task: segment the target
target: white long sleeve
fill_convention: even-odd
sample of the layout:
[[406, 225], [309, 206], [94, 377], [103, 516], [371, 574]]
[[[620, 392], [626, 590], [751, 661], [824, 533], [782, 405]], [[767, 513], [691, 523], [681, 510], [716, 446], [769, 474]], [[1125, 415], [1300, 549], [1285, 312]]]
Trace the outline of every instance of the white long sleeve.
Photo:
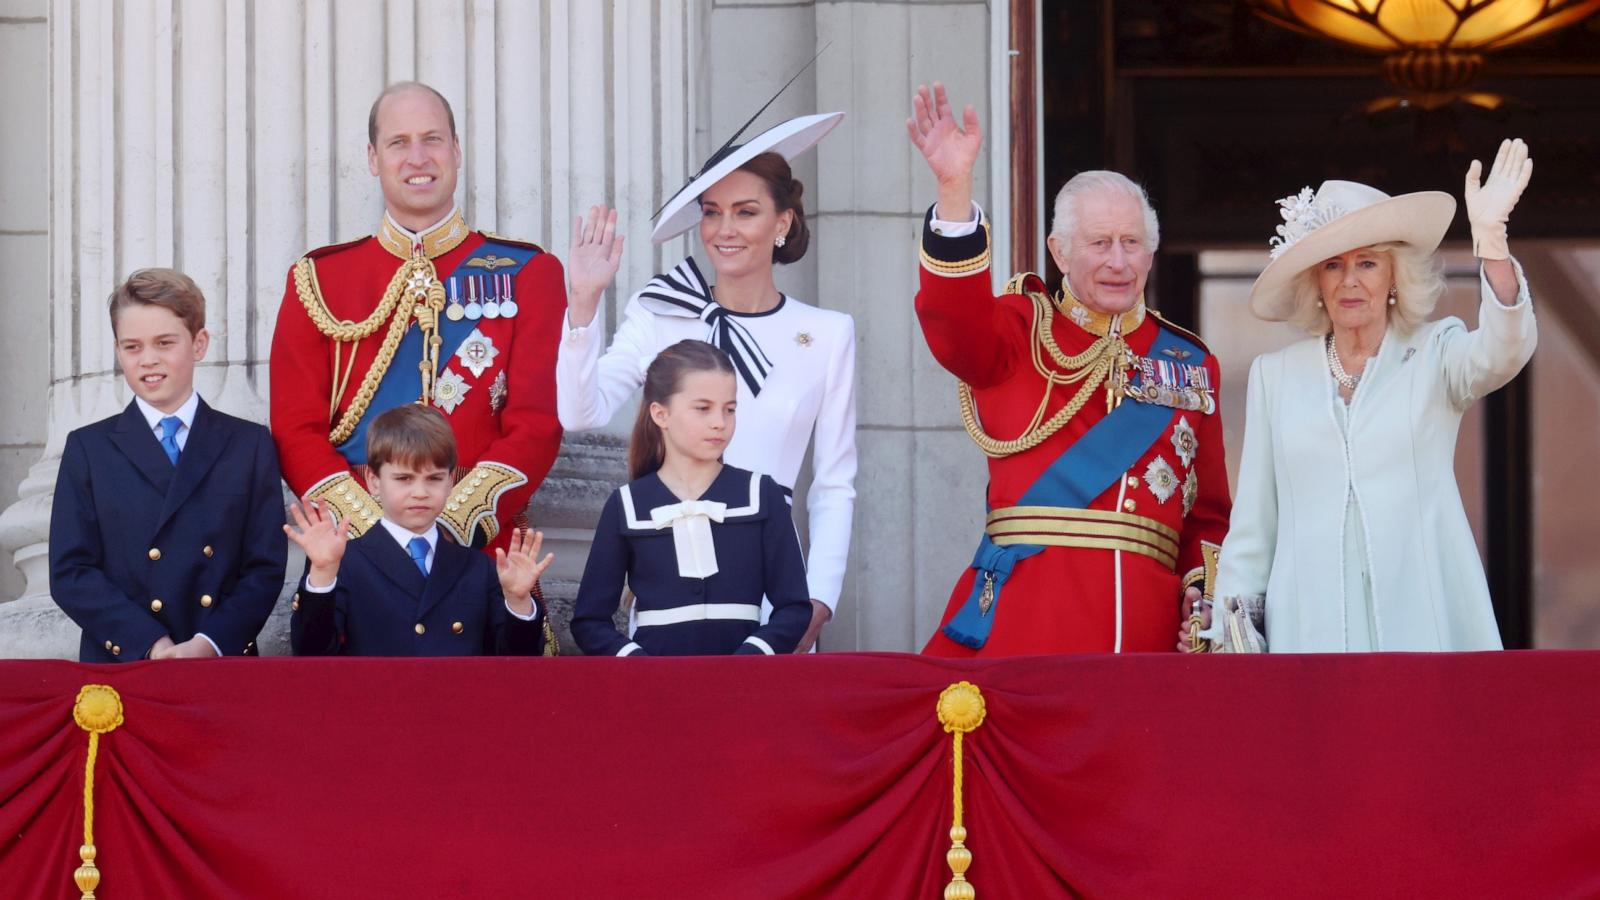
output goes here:
[[1455, 407], [1463, 411], [1475, 401], [1509, 382], [1531, 358], [1537, 343], [1537, 332], [1528, 286], [1520, 263], [1512, 258], [1518, 286], [1517, 303], [1508, 307], [1498, 301], [1486, 277], [1480, 273], [1480, 295], [1479, 327], [1469, 333], [1458, 320], [1451, 320], [1434, 335], [1441, 345], [1440, 359], [1446, 388]]
[[1246, 597], [1265, 594], [1272, 569], [1277, 538], [1279, 509], [1273, 440], [1273, 411], [1262, 366], [1281, 364], [1278, 357], [1258, 357], [1251, 365], [1248, 379], [1245, 427], [1237, 484], [1227, 533], [1220, 554], [1215, 592], [1216, 597]]
[[605, 427], [614, 415], [642, 386], [646, 369], [662, 347], [655, 333], [656, 316], [640, 307], [636, 300], [630, 300], [616, 335], [602, 356], [604, 334], [598, 318], [588, 326], [573, 328], [568, 318], [563, 318], [563, 336], [559, 346], [556, 368], [558, 417], [563, 428], [570, 431], [584, 431]]
[[854, 481], [857, 471], [855, 381], [855, 336], [853, 319], [846, 317], [841, 336], [833, 347], [827, 370], [824, 392], [814, 431], [812, 460], [813, 478], [807, 497], [810, 544], [807, 562], [807, 578], [811, 596], [836, 611], [847, 563], [853, 525]]

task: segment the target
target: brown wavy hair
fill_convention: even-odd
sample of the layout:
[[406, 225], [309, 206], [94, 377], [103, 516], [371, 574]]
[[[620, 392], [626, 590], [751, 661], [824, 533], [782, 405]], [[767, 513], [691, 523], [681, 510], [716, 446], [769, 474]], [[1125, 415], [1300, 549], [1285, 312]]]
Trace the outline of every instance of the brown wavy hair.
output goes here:
[[802, 200], [804, 189], [803, 183], [794, 177], [788, 161], [778, 153], [768, 152], [757, 155], [739, 167], [739, 171], [750, 172], [763, 180], [773, 200], [777, 212], [792, 211], [794, 215], [784, 246], [773, 248], [773, 262], [780, 264], [791, 264], [803, 258], [809, 245], [809, 233]]
[[630, 441], [628, 457], [629, 479], [636, 480], [658, 470], [664, 462], [665, 444], [660, 429], [651, 418], [650, 407], [652, 403], [667, 404], [671, 397], [681, 390], [684, 377], [692, 372], [715, 371], [736, 374], [728, 355], [713, 345], [702, 340], [688, 339], [674, 344], [661, 351], [648, 367], [644, 381], [642, 397]]

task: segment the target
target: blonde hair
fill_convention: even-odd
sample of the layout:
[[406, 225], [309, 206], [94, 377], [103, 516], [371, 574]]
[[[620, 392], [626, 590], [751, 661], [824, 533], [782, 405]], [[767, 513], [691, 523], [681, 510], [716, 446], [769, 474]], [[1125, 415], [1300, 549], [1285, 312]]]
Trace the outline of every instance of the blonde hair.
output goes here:
[[[1384, 242], [1363, 249], [1387, 254], [1390, 258], [1397, 303], [1392, 307], [1386, 307], [1390, 322], [1406, 333], [1424, 322], [1433, 311], [1445, 287], [1441, 263], [1434, 255], [1402, 242]], [[1319, 336], [1330, 332], [1332, 324], [1323, 302], [1317, 276], [1318, 262], [1296, 276], [1289, 286], [1293, 300], [1293, 313], [1287, 321], [1310, 334]]]

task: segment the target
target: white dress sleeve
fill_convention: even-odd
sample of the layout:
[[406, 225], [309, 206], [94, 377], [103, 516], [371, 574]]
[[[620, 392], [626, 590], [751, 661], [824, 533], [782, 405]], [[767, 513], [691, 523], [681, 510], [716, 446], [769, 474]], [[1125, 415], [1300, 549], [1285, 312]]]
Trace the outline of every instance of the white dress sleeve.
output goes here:
[[854, 480], [857, 470], [855, 382], [855, 335], [853, 319], [845, 315], [842, 334], [827, 368], [823, 397], [814, 428], [812, 465], [813, 477], [807, 496], [810, 545], [807, 564], [807, 579], [811, 597], [836, 610], [847, 564], [853, 522]]
[[606, 426], [618, 408], [624, 405], [642, 385], [646, 369], [657, 353], [653, 314], [641, 306], [635, 296], [625, 309], [624, 317], [610, 346], [602, 356], [603, 330], [597, 320], [586, 327], [574, 328], [565, 316], [556, 364], [558, 418], [563, 428], [570, 431], [592, 430]]
[[1273, 563], [1279, 515], [1273, 443], [1272, 402], [1268, 399], [1262, 357], [1252, 363], [1248, 379], [1245, 428], [1237, 485], [1228, 530], [1221, 548], [1214, 594], [1219, 600], [1226, 597], [1247, 598], [1265, 595]]
[[1505, 385], [1519, 372], [1532, 356], [1537, 343], [1537, 330], [1528, 286], [1520, 263], [1512, 258], [1518, 286], [1517, 302], [1509, 307], [1499, 302], [1485, 277], [1480, 273], [1481, 299], [1478, 330], [1468, 332], [1458, 320], [1449, 321], [1435, 334], [1440, 346], [1440, 364], [1451, 402], [1459, 410], [1464, 410], [1478, 399]]

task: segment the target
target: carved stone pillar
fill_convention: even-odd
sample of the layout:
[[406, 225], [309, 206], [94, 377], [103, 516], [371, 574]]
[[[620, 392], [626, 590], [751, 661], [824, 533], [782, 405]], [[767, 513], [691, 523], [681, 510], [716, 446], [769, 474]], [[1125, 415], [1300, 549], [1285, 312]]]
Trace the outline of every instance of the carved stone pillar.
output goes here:
[[[289, 266], [305, 249], [371, 233], [382, 212], [381, 194], [366, 165], [366, 116], [371, 100], [388, 82], [416, 78], [438, 87], [454, 105], [465, 157], [458, 198], [471, 225], [534, 241], [564, 257], [572, 217], [595, 202], [619, 206], [629, 249], [617, 283], [626, 291], [644, 283], [668, 253], [649, 244], [649, 218], [659, 197], [676, 189], [690, 154], [694, 103], [686, 48], [699, 25], [699, 0], [337, 0], [282, 4], [227, 0], [53, 0], [49, 7], [49, 66], [50, 120], [50, 394], [47, 447], [0, 518], [0, 553], [14, 559], [27, 581], [22, 599], [0, 605], [0, 656], [75, 656], [78, 630], [48, 599], [47, 542], [52, 493], [64, 438], [71, 429], [117, 412], [131, 397], [114, 365], [113, 341], [103, 302], [115, 284], [135, 268], [173, 265], [191, 275], [207, 296], [211, 349], [195, 380], [206, 401], [226, 412], [264, 422], [270, 338]], [[562, 577], [576, 579], [599, 504], [620, 473], [605, 466], [616, 445], [577, 439], [535, 501], [535, 514], [557, 524]], [[284, 652], [285, 603], [261, 641], [263, 652]], [[302, 562], [291, 558], [287, 581], [297, 578]], [[607, 304], [608, 327], [616, 322], [615, 302]], [[584, 487], [585, 471], [604, 482]]]

